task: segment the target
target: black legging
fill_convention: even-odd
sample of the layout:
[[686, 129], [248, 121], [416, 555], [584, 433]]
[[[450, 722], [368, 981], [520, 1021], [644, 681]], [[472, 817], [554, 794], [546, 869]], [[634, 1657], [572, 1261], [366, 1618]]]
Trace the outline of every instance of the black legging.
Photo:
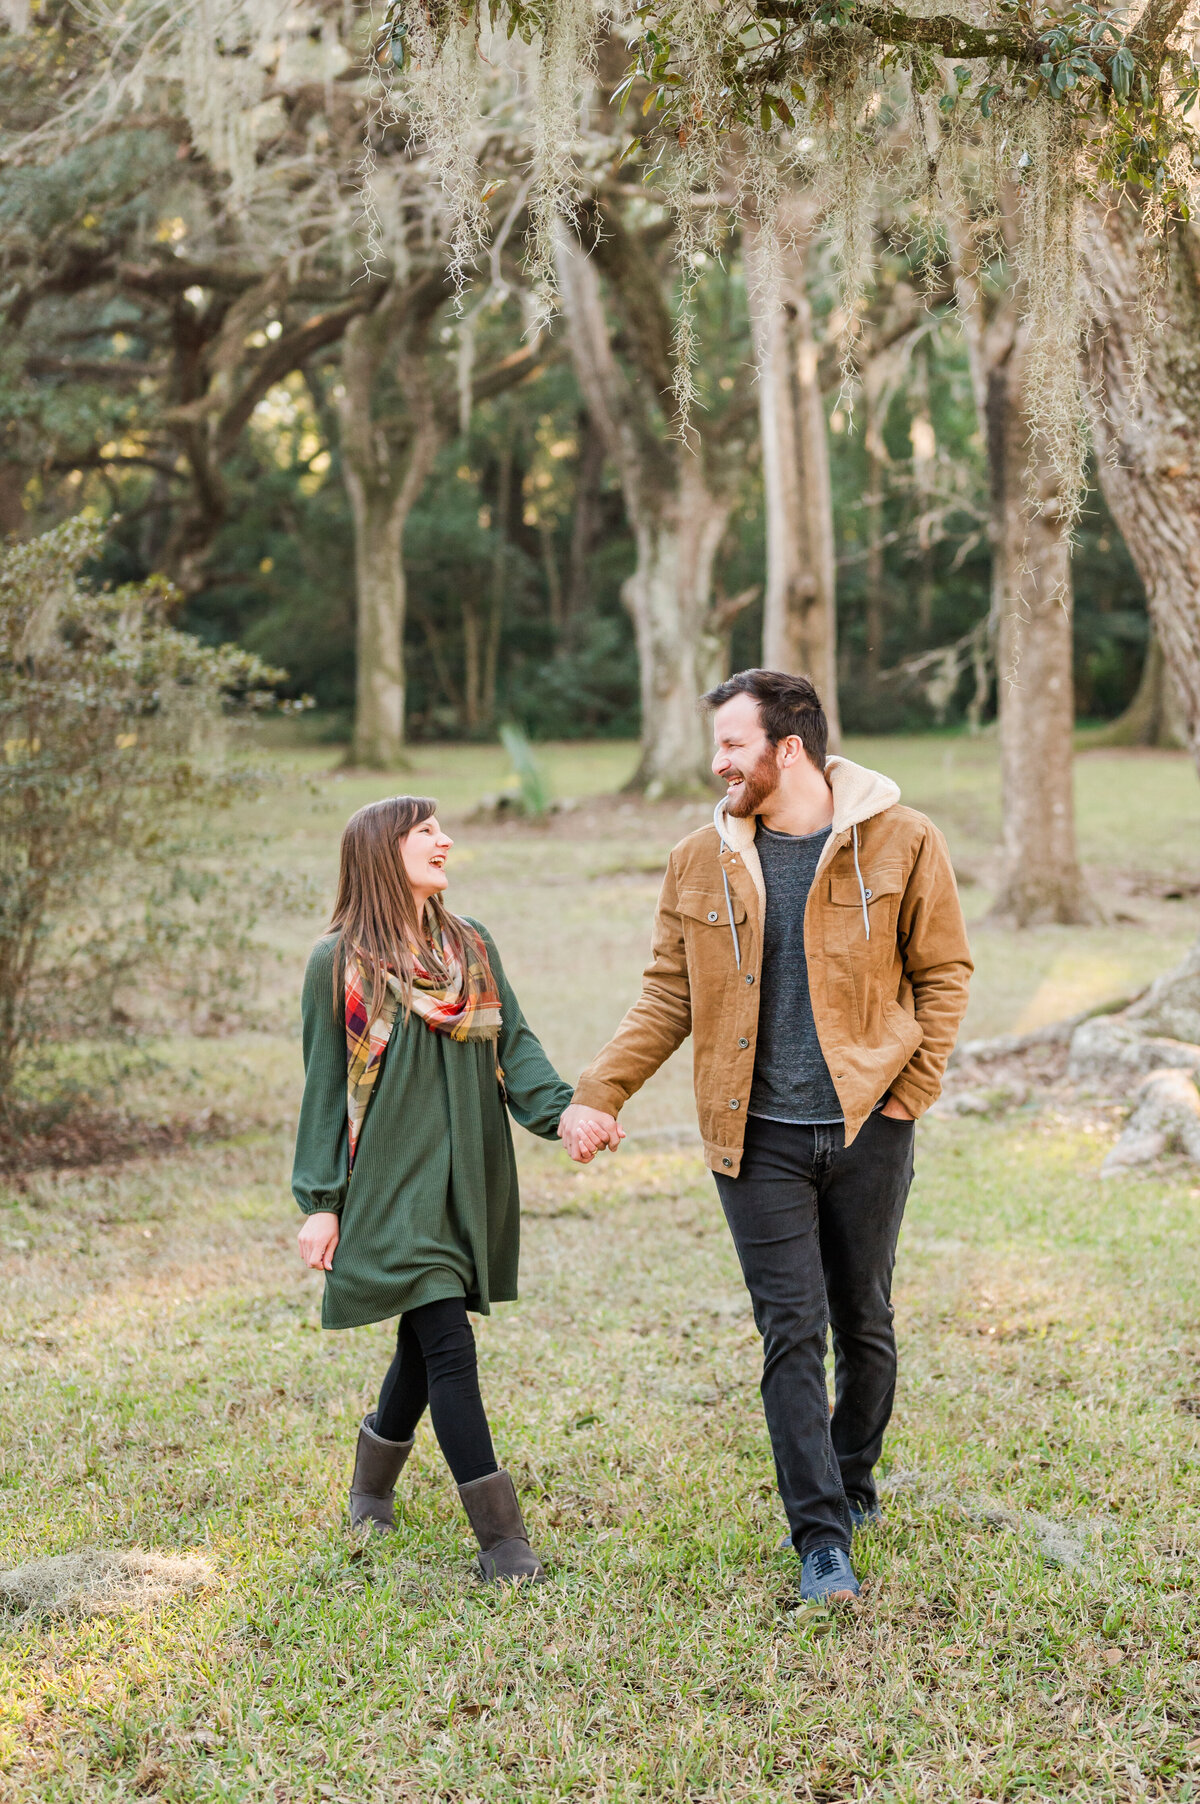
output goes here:
[[496, 1472], [498, 1468], [479, 1387], [475, 1342], [463, 1297], [442, 1299], [409, 1311], [400, 1317], [396, 1353], [382, 1383], [375, 1419], [375, 1432], [386, 1440], [409, 1440], [428, 1405], [435, 1433], [456, 1483], [461, 1485]]

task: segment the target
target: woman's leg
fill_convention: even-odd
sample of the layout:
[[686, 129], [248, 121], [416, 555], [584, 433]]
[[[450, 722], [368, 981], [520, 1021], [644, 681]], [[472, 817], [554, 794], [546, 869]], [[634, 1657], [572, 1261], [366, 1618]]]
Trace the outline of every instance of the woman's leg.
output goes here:
[[374, 1430], [383, 1439], [397, 1442], [410, 1440], [429, 1400], [425, 1359], [409, 1316], [401, 1316], [398, 1327], [396, 1351], [382, 1384], [375, 1413]]
[[479, 1388], [475, 1342], [462, 1297], [441, 1300], [408, 1312], [403, 1319], [423, 1355], [429, 1409], [439, 1444], [453, 1475], [479, 1545], [478, 1570], [487, 1582], [537, 1582], [546, 1577], [540, 1561], [531, 1547], [511, 1477], [498, 1468]]
[[383, 1384], [377, 1409], [364, 1417], [359, 1429], [354, 1472], [350, 1489], [350, 1522], [354, 1529], [368, 1523], [375, 1529], [385, 1531], [395, 1529], [394, 1487], [411, 1451], [413, 1433], [427, 1402], [425, 1367], [419, 1345], [402, 1318], [398, 1330], [396, 1351]]
[[[402, 1319], [401, 1334], [410, 1333], [422, 1359], [422, 1371], [425, 1387], [421, 1407], [427, 1398], [435, 1434], [457, 1485], [461, 1486], [498, 1472], [489, 1426], [479, 1388], [475, 1342], [462, 1297], [438, 1300], [408, 1312]], [[411, 1414], [416, 1395], [415, 1377], [407, 1391], [408, 1411], [391, 1419], [404, 1429], [401, 1439], [410, 1436], [421, 1411]], [[408, 1344], [406, 1340], [399, 1377], [409, 1384]], [[388, 1428], [379, 1427], [379, 1433], [391, 1434]], [[380, 1413], [385, 1404], [381, 1393]]]

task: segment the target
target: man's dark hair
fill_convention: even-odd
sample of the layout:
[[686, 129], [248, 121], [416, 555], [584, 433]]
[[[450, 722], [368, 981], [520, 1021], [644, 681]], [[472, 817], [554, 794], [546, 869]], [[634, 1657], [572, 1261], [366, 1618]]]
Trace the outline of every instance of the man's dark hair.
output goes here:
[[824, 770], [828, 743], [828, 722], [815, 687], [807, 678], [777, 671], [754, 668], [736, 673], [703, 696], [702, 701], [711, 709], [716, 709], [740, 694], [750, 695], [758, 704], [761, 723], [769, 742], [773, 745], [792, 735], [798, 736], [808, 757], [818, 770]]

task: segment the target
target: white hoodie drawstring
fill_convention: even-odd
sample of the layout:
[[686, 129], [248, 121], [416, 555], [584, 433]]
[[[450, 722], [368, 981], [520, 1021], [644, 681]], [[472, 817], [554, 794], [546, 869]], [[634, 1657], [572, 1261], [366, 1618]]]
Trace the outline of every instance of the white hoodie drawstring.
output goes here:
[[[866, 940], [870, 941], [871, 933], [868, 905], [868, 895], [862, 875], [859, 858], [859, 836], [857, 823], [852, 829], [853, 858], [859, 886]], [[722, 863], [721, 868], [725, 900], [728, 913], [737, 969], [741, 969], [740, 945], [734, 920], [731, 895], [726, 870]], [[722, 798], [714, 810], [713, 823], [718, 833], [723, 851], [731, 850], [722, 828], [726, 799]]]
[[853, 828], [853, 848], [854, 862], [859, 885], [866, 938], [869, 942], [871, 935], [869, 916], [867, 904], [868, 898], [859, 862], [858, 827], [856, 824]]
[[[735, 954], [736, 967], [740, 973], [741, 967], [740, 945], [734, 920], [731, 895], [726, 870], [722, 863], [721, 868], [725, 899]], [[718, 802], [714, 811], [713, 823], [718, 833], [723, 850], [730, 850], [723, 830], [723, 817], [727, 798], [722, 797]]]

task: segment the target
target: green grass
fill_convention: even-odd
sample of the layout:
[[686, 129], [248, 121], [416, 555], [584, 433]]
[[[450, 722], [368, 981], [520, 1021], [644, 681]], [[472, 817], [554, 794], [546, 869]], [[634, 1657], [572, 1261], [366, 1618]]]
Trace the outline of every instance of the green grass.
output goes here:
[[[401, 1534], [362, 1549], [341, 1520], [356, 1422], [389, 1358], [389, 1327], [321, 1335], [317, 1283], [297, 1262], [287, 1178], [298, 1079], [295, 974], [320, 917], [278, 921], [262, 1034], [169, 1047], [162, 1096], [217, 1107], [235, 1128], [231, 1139], [107, 1172], [35, 1175], [0, 1192], [1, 1566], [89, 1545], [206, 1554], [214, 1583], [161, 1609], [100, 1617], [7, 1615], [0, 1692], [0, 1797], [21, 1804], [160, 1798], [167, 1804], [405, 1800], [1120, 1800], [1200, 1797], [1200, 1185], [1184, 1173], [1099, 1185], [1112, 1113], [1083, 1122], [1031, 1107], [1004, 1121], [925, 1124], [896, 1279], [903, 1376], [885, 1464], [887, 1521], [858, 1544], [865, 1600], [854, 1615], [798, 1609], [757, 1391], [758, 1342], [712, 1185], [689, 1138], [690, 1107], [686, 1050], [629, 1110], [630, 1144], [579, 1172], [557, 1151], [519, 1136], [526, 1210], [521, 1301], [480, 1326], [482, 1373], [501, 1455], [515, 1473], [554, 1582], [532, 1596], [492, 1595], [471, 1580], [469, 1532], [427, 1426], [401, 1483]], [[461, 853], [451, 897], [489, 920], [530, 1014], [565, 1073], [573, 1075], [633, 993], [665, 849], [702, 816], [609, 802], [586, 805], [544, 830], [466, 823], [471, 801], [504, 781], [496, 751], [423, 751], [405, 782], [441, 795]], [[986, 1021], [1006, 1026], [1069, 970], [1077, 993], [1162, 968], [1192, 928], [1188, 904], [1136, 900], [1148, 920], [1044, 937], [977, 931]], [[1180, 871], [1199, 792], [1177, 760], [1133, 758], [1080, 764], [1084, 853], [1109, 898], [1120, 870]], [[328, 775], [329, 753], [287, 753], [288, 785], [244, 820], [247, 850], [328, 886], [344, 815], [386, 782]], [[987, 745], [931, 740], [860, 747], [947, 824], [957, 859], [987, 861], [995, 773]], [[613, 785], [629, 766], [629, 747], [541, 748], [559, 795]]]

